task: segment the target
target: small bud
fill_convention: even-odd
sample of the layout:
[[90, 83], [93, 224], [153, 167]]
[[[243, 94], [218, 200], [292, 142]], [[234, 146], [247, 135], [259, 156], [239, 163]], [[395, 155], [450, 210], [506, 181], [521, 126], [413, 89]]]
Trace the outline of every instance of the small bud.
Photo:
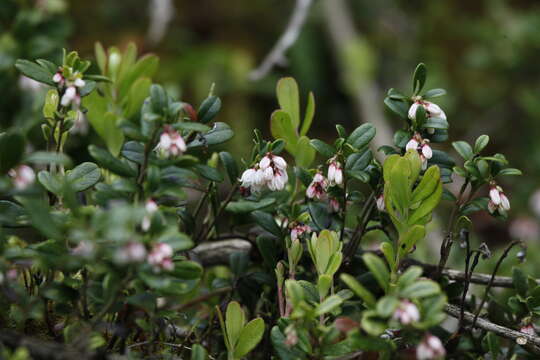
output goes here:
[[385, 206], [385, 202], [384, 195], [382, 194], [377, 197], [376, 202], [377, 209], [381, 212], [385, 211], [386, 210]]

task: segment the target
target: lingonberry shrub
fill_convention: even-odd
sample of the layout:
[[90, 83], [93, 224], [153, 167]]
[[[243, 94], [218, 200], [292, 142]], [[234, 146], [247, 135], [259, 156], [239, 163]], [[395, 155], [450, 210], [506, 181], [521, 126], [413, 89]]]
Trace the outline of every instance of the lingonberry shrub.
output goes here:
[[[449, 119], [434, 99], [445, 94], [443, 89], [424, 90], [427, 70], [422, 63], [415, 70], [410, 94], [391, 89], [384, 102], [402, 124], [389, 145], [371, 149], [376, 130], [368, 121], [350, 132], [336, 124], [336, 139], [331, 143], [307, 137], [315, 118], [315, 97], [309, 93], [305, 110], [301, 112], [299, 87], [291, 77], [277, 82], [278, 109], [270, 116], [272, 141], [265, 140], [256, 129], [250, 154], [237, 160], [222, 146], [234, 136], [230, 125], [217, 121], [222, 102], [212, 89], [198, 107], [174, 98], [151, 80], [159, 62], [153, 54], [138, 58], [134, 45], [123, 52], [114, 47], [107, 50], [96, 45], [97, 74], [89, 71], [91, 64], [73, 52], [65, 53], [61, 65], [42, 60], [16, 62], [21, 73], [50, 87], [45, 97], [41, 125], [45, 148], [26, 152], [26, 134], [16, 127], [0, 135], [0, 291], [1, 356], [16, 359], [29, 354], [37, 358], [110, 358], [115, 353], [126, 358], [259, 359], [318, 359], [387, 358], [420, 359], [537, 356], [540, 345], [534, 326], [540, 307], [539, 283], [515, 267], [512, 278], [496, 276], [500, 265], [517, 241], [508, 245], [490, 275], [473, 272], [479, 263], [491, 255], [486, 246], [470, 239], [472, 213], [481, 211], [504, 220], [510, 208], [510, 199], [499, 183], [505, 176], [521, 174], [501, 154], [485, 155], [489, 137], [481, 134], [473, 145], [460, 141], [451, 143], [462, 159], [459, 165], [436, 144], [448, 141]], [[425, 246], [433, 218], [442, 202], [452, 207], [437, 263], [424, 264], [414, 259], [416, 246]], [[74, 163], [65, 148], [77, 123], [88, 120], [99, 137], [88, 148], [88, 161]], [[451, 250], [461, 253], [460, 271], [446, 268]], [[369, 232], [377, 247], [361, 244]], [[484, 287], [477, 296], [470, 293], [471, 284]], [[493, 289], [507, 287], [503, 298]], [[458, 183], [458, 192], [446, 184]]]

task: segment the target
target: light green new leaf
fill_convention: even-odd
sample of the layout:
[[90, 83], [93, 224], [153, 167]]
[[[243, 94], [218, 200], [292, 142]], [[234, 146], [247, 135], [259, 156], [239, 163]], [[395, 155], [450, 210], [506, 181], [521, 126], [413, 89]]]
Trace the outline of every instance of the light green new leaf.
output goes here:
[[292, 125], [294, 129], [298, 129], [300, 122], [299, 97], [299, 92], [297, 83], [294, 78], [290, 77], [286, 77], [281, 79], [278, 81], [276, 91], [279, 104], [282, 110], [286, 112], [290, 115], [292, 121]]
[[297, 149], [295, 155], [296, 164], [301, 167], [307, 168], [311, 165], [314, 160], [316, 155], [315, 150], [311, 146], [309, 140], [305, 135], [299, 138], [297, 145]]
[[238, 342], [235, 348], [234, 354], [235, 358], [239, 359], [243, 357], [253, 350], [260, 341], [264, 333], [265, 327], [264, 321], [260, 318], [257, 318], [250, 321], [242, 330], [240, 334]]
[[384, 261], [374, 254], [370, 253], [366, 253], [361, 257], [366, 265], [381, 287], [385, 292], [388, 288], [390, 278], [390, 274], [387, 266]]
[[376, 302], [374, 295], [362, 285], [352, 276], [348, 274], [341, 274], [340, 278], [347, 286], [353, 290], [355, 294], [361, 298], [368, 307], [373, 307]]
[[379, 315], [383, 317], [388, 317], [393, 314], [399, 303], [399, 299], [394, 296], [385, 296], [378, 300], [376, 307], [376, 310]]
[[301, 136], [306, 135], [310, 128], [314, 117], [315, 111], [315, 101], [314, 96], [312, 92], [310, 92], [308, 96], [308, 101], [306, 106], [306, 110], [300, 133]]
[[380, 248], [385, 257], [386, 260], [391, 268], [394, 268], [395, 264], [395, 255], [393, 247], [391, 243], [387, 242], [383, 242], [380, 246]]
[[332, 284], [332, 276], [325, 274], [323, 274], [319, 276], [317, 286], [318, 291], [320, 299], [321, 298], [323, 298], [327, 295], [330, 288]]
[[208, 354], [205, 348], [202, 346], [198, 344], [194, 344], [192, 347], [191, 358], [191, 360], [207, 360], [208, 358]]
[[338, 307], [343, 303], [343, 299], [340, 296], [336, 295], [332, 295], [326, 299], [321, 303], [317, 306], [315, 311], [316, 315], [322, 315], [324, 314], [332, 311]]
[[417, 242], [425, 237], [425, 227], [420, 225], [415, 225], [406, 233], [399, 239], [399, 257], [402, 258], [406, 256], [411, 250]]
[[233, 349], [237, 346], [236, 345], [245, 323], [245, 315], [239, 303], [235, 301], [233, 301], [228, 304], [226, 311], [226, 316], [225, 323], [227, 335], [230, 344]]
[[383, 177], [385, 181], [389, 181], [390, 177], [391, 171], [397, 162], [400, 157], [397, 153], [386, 158], [383, 165]]
[[272, 136], [276, 139], [284, 139], [286, 142], [285, 148], [286, 148], [288, 152], [294, 155], [297, 151], [298, 136], [290, 115], [286, 112], [282, 110], [277, 110], [272, 113], [271, 117], [271, 121], [270, 128]]
[[411, 191], [408, 180], [411, 172], [409, 161], [405, 158], [401, 156], [396, 162], [391, 171], [389, 180], [387, 184], [390, 186], [390, 195], [399, 212], [403, 215], [405, 214], [409, 206]]
[[100, 95], [96, 90], [84, 99], [85, 105], [89, 110], [87, 114], [88, 119], [93, 128], [95, 129], [98, 134], [105, 142], [110, 152], [114, 155], [118, 155], [124, 141], [124, 136], [121, 130], [117, 125], [118, 117], [113, 113], [108, 111], [108, 100]]
[[406, 298], [419, 298], [431, 296], [441, 292], [440, 285], [431, 280], [419, 280], [408, 286], [402, 291], [400, 295]]
[[441, 198], [443, 190], [442, 184], [439, 180], [437, 187], [433, 193], [429, 197], [423, 201], [419, 207], [413, 212], [409, 218], [408, 223], [409, 225], [418, 224], [426, 224], [425, 220], [430, 218], [428, 217], [439, 202]]
[[400, 289], [403, 289], [415, 282], [422, 274], [423, 271], [421, 267], [417, 266], [410, 266], [398, 279], [398, 280], [397, 284]]
[[418, 185], [414, 190], [412, 195], [411, 204], [414, 204], [425, 199], [435, 191], [440, 180], [440, 171], [438, 166], [432, 164], [427, 170], [424, 174], [422, 179]]

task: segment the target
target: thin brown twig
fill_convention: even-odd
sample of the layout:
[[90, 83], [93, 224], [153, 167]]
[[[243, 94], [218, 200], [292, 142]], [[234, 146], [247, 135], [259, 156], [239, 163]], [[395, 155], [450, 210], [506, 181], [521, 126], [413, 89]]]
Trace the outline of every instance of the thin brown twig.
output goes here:
[[499, 268], [503, 261], [507, 256], [510, 250], [516, 245], [520, 244], [522, 242], [519, 240], [515, 240], [507, 247], [497, 262], [492, 274], [491, 278], [486, 287], [483, 298], [476, 312], [472, 325], [474, 327], [480, 313], [487, 299], [488, 294], [493, 284], [494, 279]]

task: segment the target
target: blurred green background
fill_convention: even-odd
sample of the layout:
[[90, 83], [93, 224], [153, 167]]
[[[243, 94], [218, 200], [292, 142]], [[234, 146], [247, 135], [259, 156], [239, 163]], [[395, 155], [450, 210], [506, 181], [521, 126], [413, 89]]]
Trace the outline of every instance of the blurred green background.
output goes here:
[[[540, 103], [538, 99], [540, 88], [540, 2], [536, 0], [467, 0], [437, 1], [403, 0], [314, 0], [298, 40], [286, 54], [287, 64], [274, 69], [260, 81], [249, 81], [249, 73], [263, 60], [285, 28], [295, 6], [294, 0], [132, 0], [128, 1], [108, 0], [79, 1], [57, 0], [0, 0], [0, 130], [15, 125], [29, 131], [39, 149], [41, 95], [32, 83], [20, 78], [12, 65], [17, 58], [36, 58], [59, 59], [62, 47], [78, 50], [83, 57], [92, 58], [94, 43], [100, 40], [106, 47], [116, 45], [121, 48], [134, 41], [141, 52], [154, 52], [162, 59], [156, 79], [184, 101], [197, 105], [207, 94], [212, 82], [224, 105], [218, 120], [229, 123], [236, 132], [231, 151], [240, 156], [247, 156], [253, 127], [269, 136], [269, 117], [276, 104], [274, 93], [275, 82], [282, 76], [295, 76], [304, 94], [311, 90], [316, 94], [317, 112], [310, 136], [332, 141], [335, 133], [334, 125], [340, 123], [350, 130], [365, 120], [396, 130], [403, 125], [384, 108], [382, 101], [387, 88], [394, 87], [408, 93], [411, 73], [418, 62], [425, 62], [428, 68], [428, 87], [447, 88], [448, 95], [435, 101], [446, 111], [450, 125], [450, 139], [472, 141], [483, 132], [491, 136], [487, 151], [504, 153], [513, 165], [522, 170], [525, 175], [502, 184], [513, 204], [509, 223], [499, 223], [486, 214], [475, 215], [475, 225], [479, 238], [494, 248], [517, 236], [528, 241], [531, 247], [529, 254], [540, 260], [537, 249], [540, 209], [540, 192], [533, 196], [540, 187]], [[90, 129], [72, 141], [68, 150], [75, 159], [85, 158], [87, 143], [97, 135]], [[382, 126], [378, 140], [385, 141]]]

